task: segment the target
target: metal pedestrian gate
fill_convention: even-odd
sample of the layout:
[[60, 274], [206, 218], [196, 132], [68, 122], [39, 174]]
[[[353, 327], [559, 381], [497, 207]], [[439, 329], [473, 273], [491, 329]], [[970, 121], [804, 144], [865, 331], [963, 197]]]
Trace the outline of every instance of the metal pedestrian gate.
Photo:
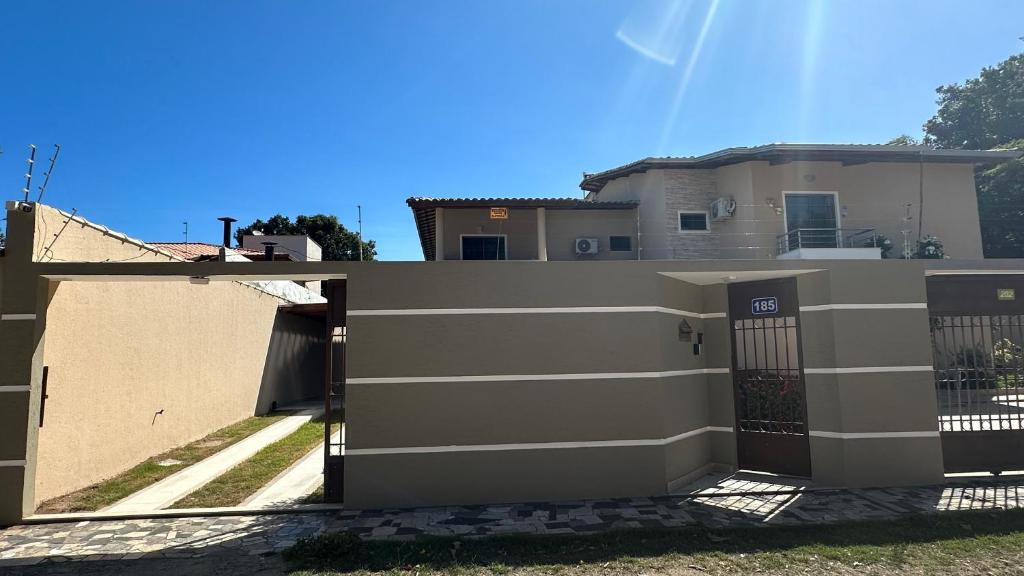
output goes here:
[[811, 472], [800, 333], [799, 307], [795, 277], [733, 284], [728, 286], [729, 316], [733, 337], [732, 359], [738, 464], [740, 468], [797, 476], [809, 477]]
[[347, 330], [347, 303], [346, 280], [332, 280], [327, 282], [325, 292], [328, 300], [325, 322], [324, 409], [325, 432], [324, 455], [324, 502], [343, 502], [344, 459], [344, 430], [339, 435], [339, 441], [332, 441], [332, 424], [344, 425], [345, 353]]
[[940, 275], [926, 278], [940, 434], [946, 472], [997, 472], [1024, 468], [1024, 324], [1024, 275]]

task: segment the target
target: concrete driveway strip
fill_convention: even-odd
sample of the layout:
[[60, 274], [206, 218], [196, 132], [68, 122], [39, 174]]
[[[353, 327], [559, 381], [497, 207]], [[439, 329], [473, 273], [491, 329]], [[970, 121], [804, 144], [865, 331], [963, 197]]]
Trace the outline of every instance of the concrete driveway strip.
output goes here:
[[[307, 454], [242, 503], [240, 507], [253, 509], [272, 508], [297, 503], [317, 489], [323, 483], [324, 444], [322, 443]], [[343, 427], [339, 431], [334, 433], [331, 438], [332, 443], [336, 443], [342, 440], [344, 431]]]
[[164, 509], [251, 457], [264, 447], [291, 434], [303, 424], [322, 413], [321, 408], [310, 408], [286, 417], [272, 425], [180, 471], [101, 510], [110, 513], [143, 512]]

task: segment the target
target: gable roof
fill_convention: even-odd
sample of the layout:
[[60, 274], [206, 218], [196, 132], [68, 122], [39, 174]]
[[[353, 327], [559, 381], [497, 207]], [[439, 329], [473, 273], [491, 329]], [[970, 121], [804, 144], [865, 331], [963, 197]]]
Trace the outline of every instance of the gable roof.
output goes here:
[[435, 247], [436, 226], [435, 215], [435, 208], [484, 208], [497, 207], [520, 208], [541, 208], [557, 210], [633, 210], [639, 205], [637, 201], [598, 202], [573, 198], [441, 198], [409, 197], [407, 203], [413, 212], [425, 260], [429, 261], [436, 260]]
[[700, 156], [655, 158], [650, 157], [594, 174], [584, 174], [579, 188], [589, 192], [599, 192], [610, 180], [654, 169], [708, 169], [751, 161], [766, 161], [780, 163], [795, 161], [826, 161], [841, 162], [848, 165], [875, 162], [909, 162], [987, 164], [1007, 161], [1020, 157], [1024, 152], [1019, 150], [967, 150], [935, 149], [925, 146], [844, 144], [792, 144], [777, 143], [760, 146], [728, 148]]

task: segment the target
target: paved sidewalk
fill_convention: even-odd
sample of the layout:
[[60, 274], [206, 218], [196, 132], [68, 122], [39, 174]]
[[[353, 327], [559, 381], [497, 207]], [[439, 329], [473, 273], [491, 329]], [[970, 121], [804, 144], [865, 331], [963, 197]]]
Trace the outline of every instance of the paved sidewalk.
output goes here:
[[102, 512], [113, 514], [154, 511], [166, 508], [208, 483], [240, 463], [246, 460], [268, 445], [289, 435], [302, 425], [323, 412], [323, 408], [308, 408], [288, 416], [248, 437], [121, 500], [103, 509]]
[[[780, 494], [765, 483], [731, 477], [694, 495], [484, 506], [468, 506], [231, 517], [102, 521], [13, 527], [0, 532], [0, 568], [88, 560], [124, 560], [211, 558], [213, 562], [227, 554], [242, 558], [269, 558], [304, 537], [327, 531], [348, 530], [367, 538], [410, 539], [423, 535], [483, 536], [497, 534], [585, 534], [614, 529], [700, 525], [716, 528], [737, 526], [806, 524], [890, 519], [909, 514], [976, 509], [992, 510], [1021, 507], [1024, 502], [1024, 477], [942, 486], [887, 489], [811, 491]], [[723, 482], [735, 482], [751, 490], [746, 495], [726, 495], [721, 493]]]

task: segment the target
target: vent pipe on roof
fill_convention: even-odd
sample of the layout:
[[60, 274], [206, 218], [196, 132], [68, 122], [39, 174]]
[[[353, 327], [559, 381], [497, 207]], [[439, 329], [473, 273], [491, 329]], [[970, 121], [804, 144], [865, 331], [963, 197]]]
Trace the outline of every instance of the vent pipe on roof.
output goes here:
[[262, 242], [264, 249], [264, 261], [274, 261], [275, 248], [276, 242], [271, 242]]
[[231, 243], [231, 235], [232, 223], [238, 221], [231, 217], [224, 216], [217, 219], [223, 222], [223, 241], [222, 245], [227, 248], [229, 248]]

